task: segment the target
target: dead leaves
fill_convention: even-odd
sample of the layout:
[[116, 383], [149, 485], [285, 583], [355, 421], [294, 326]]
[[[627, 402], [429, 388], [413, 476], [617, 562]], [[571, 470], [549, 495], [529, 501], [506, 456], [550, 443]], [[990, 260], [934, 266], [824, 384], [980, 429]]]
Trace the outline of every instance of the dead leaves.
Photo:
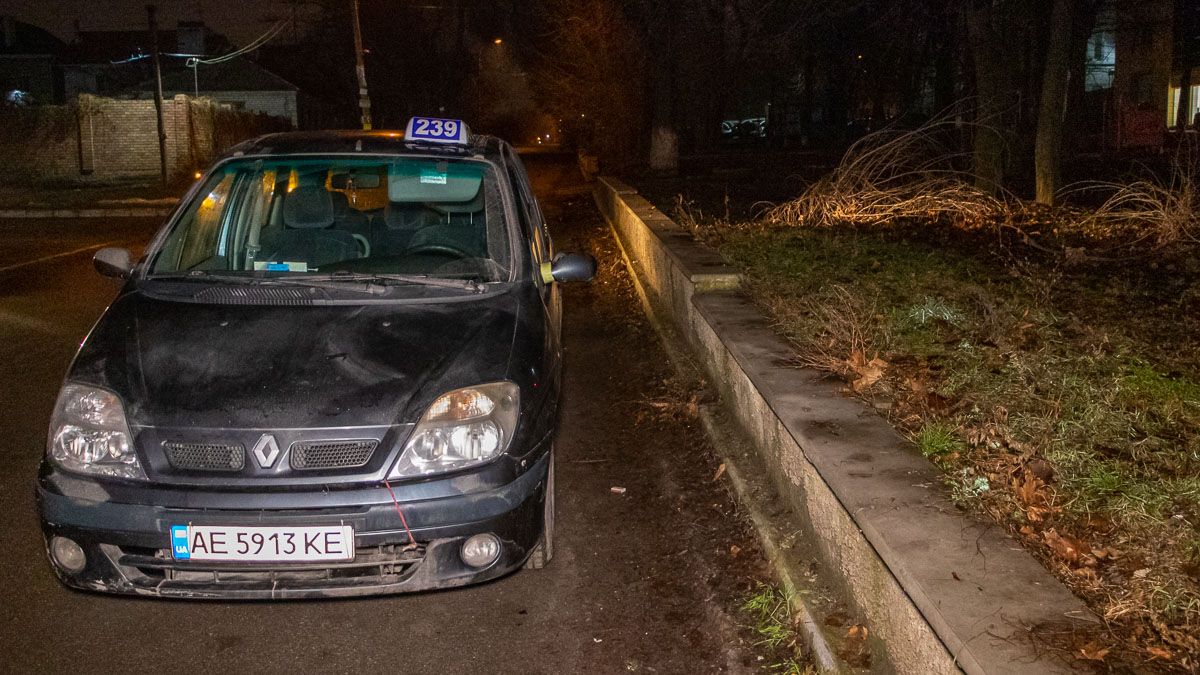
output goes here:
[[1158, 647], [1146, 647], [1145, 652], [1150, 656], [1151, 660], [1170, 660], [1173, 656], [1172, 652], [1164, 648]]
[[1079, 649], [1078, 656], [1084, 660], [1097, 661], [1103, 661], [1112, 648], [1106, 647], [1101, 647], [1094, 642], [1090, 642]]
[[870, 666], [870, 652], [867, 642], [869, 634], [868, 628], [864, 625], [854, 624], [849, 627], [837, 651], [839, 657], [852, 666], [859, 668], [866, 668]]
[[1068, 535], [1062, 535], [1052, 528], [1042, 532], [1043, 540], [1056, 558], [1071, 564], [1076, 564], [1080, 562], [1081, 556], [1090, 551], [1090, 547], [1086, 547], [1081, 541]]
[[849, 376], [854, 378], [851, 382], [851, 389], [856, 393], [863, 393], [880, 380], [886, 372], [890, 364], [877, 356], [868, 361], [864, 352], [860, 350], [855, 350], [846, 362], [846, 367]]
[[719, 480], [726, 470], [726, 465], [723, 461], [719, 466], [710, 482], [715, 482]]
[[642, 424], [649, 417], [651, 421], [673, 421], [683, 419], [692, 419], [697, 418], [699, 414], [700, 398], [699, 394], [692, 394], [690, 398], [686, 400], [658, 399], [638, 401], [646, 408], [636, 412], [634, 418], [636, 424]]
[[1013, 492], [1024, 509], [1026, 520], [1032, 523], [1041, 523], [1050, 515], [1060, 510], [1052, 504], [1053, 498], [1045, 482], [1030, 470], [1025, 470], [1020, 478], [1012, 480], [1011, 485]]

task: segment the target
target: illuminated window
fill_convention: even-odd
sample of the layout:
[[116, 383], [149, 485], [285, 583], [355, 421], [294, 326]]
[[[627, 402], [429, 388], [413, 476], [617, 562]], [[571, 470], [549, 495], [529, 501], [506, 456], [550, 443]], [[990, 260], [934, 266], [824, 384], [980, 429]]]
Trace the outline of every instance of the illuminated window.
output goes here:
[[1085, 91], [1103, 90], [1112, 88], [1115, 73], [1116, 53], [1115, 33], [1109, 30], [1095, 32], [1089, 39], [1089, 47], [1085, 62]]
[[[1177, 126], [1177, 118], [1180, 99], [1181, 88], [1178, 86], [1171, 86], [1169, 92], [1167, 110], [1167, 127], [1173, 127]], [[1190, 126], [1197, 112], [1200, 112], [1200, 84], [1190, 86], [1191, 92], [1189, 103], [1191, 109], [1188, 113], [1186, 123]]]

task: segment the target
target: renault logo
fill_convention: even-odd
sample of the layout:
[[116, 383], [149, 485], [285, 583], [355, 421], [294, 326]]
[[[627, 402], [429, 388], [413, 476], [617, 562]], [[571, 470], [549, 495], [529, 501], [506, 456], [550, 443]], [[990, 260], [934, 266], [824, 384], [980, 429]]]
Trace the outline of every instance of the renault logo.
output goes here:
[[280, 449], [274, 436], [270, 434], [263, 434], [252, 448], [252, 452], [258, 463], [264, 469], [270, 468], [275, 462], [281, 454]]

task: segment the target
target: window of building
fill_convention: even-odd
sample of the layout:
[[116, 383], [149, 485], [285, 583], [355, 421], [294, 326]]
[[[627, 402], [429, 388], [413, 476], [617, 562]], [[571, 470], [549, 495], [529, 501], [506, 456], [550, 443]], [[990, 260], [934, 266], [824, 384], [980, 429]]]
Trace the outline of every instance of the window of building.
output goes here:
[[[1169, 90], [1167, 109], [1167, 127], [1176, 127], [1181, 91], [1181, 87], [1177, 86], [1172, 86]], [[1187, 124], [1192, 125], [1197, 113], [1200, 112], [1200, 84], [1190, 86], [1191, 93], [1189, 100], [1189, 104], [1190, 110], [1187, 115]]]
[[1112, 89], [1116, 63], [1116, 50], [1115, 33], [1110, 30], [1097, 30], [1089, 40], [1085, 69], [1085, 90], [1090, 91]]

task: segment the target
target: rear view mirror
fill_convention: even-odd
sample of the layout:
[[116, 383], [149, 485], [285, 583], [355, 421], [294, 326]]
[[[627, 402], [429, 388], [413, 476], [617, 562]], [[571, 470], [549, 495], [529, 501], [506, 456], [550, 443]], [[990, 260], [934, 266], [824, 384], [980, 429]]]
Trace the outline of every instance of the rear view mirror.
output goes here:
[[371, 190], [378, 189], [381, 185], [381, 177], [379, 173], [361, 173], [352, 172], [333, 174], [330, 178], [330, 185], [332, 189], [337, 190], [364, 189]]
[[99, 250], [94, 256], [93, 261], [95, 268], [101, 275], [124, 279], [129, 277], [133, 267], [130, 253], [127, 249], [114, 247], [107, 247]]
[[555, 282], [591, 281], [595, 274], [597, 264], [595, 258], [588, 254], [570, 253], [564, 253], [556, 256], [551, 266], [551, 274]]

